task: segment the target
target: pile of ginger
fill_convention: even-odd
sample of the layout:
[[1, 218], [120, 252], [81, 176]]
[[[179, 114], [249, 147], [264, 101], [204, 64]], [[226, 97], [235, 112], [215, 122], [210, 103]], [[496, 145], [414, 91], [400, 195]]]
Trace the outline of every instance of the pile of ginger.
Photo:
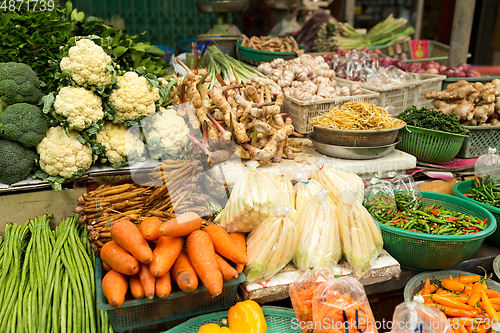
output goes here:
[[459, 119], [461, 124], [467, 126], [500, 126], [500, 79], [494, 79], [491, 83], [469, 82], [462, 80], [448, 85], [446, 90], [442, 91], [430, 91], [424, 97], [428, 99], [433, 99], [432, 104], [436, 109], [445, 113], [455, 113]]

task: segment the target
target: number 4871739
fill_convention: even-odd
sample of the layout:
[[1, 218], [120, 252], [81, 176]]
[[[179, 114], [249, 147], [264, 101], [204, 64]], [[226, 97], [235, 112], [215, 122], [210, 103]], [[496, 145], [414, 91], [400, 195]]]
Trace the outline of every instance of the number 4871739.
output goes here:
[[0, 0], [1, 4], [0, 6], [0, 10], [13, 12], [15, 11], [20, 12], [21, 10], [32, 11], [54, 11], [55, 4], [53, 0], [5, 0]]

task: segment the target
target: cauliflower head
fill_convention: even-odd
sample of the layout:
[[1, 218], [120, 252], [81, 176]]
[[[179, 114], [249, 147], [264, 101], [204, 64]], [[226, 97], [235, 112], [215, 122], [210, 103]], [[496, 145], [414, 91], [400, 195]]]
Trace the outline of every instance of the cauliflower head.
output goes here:
[[80, 39], [69, 50], [68, 55], [61, 60], [60, 65], [61, 70], [71, 73], [74, 81], [79, 85], [86, 83], [92, 84], [98, 86], [104, 86], [112, 84], [113, 80], [113, 74], [108, 70], [107, 65], [112, 64], [112, 60], [110, 56], [106, 54], [102, 48], [89, 39]]
[[93, 161], [92, 151], [89, 147], [80, 143], [77, 139], [79, 135], [77, 131], [69, 131], [67, 135], [65, 131], [60, 125], [56, 127], [51, 127], [47, 132], [44, 139], [37, 145], [37, 151], [40, 156], [39, 163], [41, 169], [51, 176], [60, 176], [64, 178], [70, 178], [80, 170], [87, 170], [91, 165]]
[[91, 91], [81, 87], [75, 87], [69, 86], [61, 88], [61, 89], [55, 99], [53, 106], [56, 113], [66, 117], [71, 125], [70, 127], [80, 131], [86, 129], [99, 120], [103, 119], [104, 115], [101, 98]]
[[168, 109], [161, 108], [161, 111], [148, 118], [147, 126], [145, 127], [145, 131], [146, 140], [151, 148], [151, 143], [158, 139], [154, 138], [160, 138], [159, 141], [160, 148], [167, 153], [173, 155], [179, 154], [182, 150], [182, 148], [188, 144], [190, 140], [187, 136], [190, 132], [189, 128], [182, 117], [178, 116], [175, 110], [170, 108]]
[[133, 120], [144, 114], [149, 115], [154, 114], [156, 110], [155, 106], [155, 102], [160, 98], [159, 93], [159, 89], [154, 87], [149, 84], [146, 78], [138, 76], [138, 74], [134, 72], [128, 72], [118, 78], [118, 89], [114, 89], [109, 97], [109, 101], [116, 111], [116, 118], [124, 121]]
[[128, 156], [136, 152], [139, 157], [143, 156], [145, 149], [140, 132], [128, 128], [124, 125], [119, 123], [115, 124], [111, 122], [106, 122], [99, 132], [96, 135], [96, 142], [100, 143], [106, 149], [106, 157], [110, 163], [114, 164], [114, 163], [126, 161]]

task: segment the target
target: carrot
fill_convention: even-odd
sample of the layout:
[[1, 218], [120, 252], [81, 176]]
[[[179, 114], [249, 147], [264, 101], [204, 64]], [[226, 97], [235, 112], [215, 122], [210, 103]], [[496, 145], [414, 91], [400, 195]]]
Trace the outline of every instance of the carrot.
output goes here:
[[126, 294], [128, 289], [128, 284], [127, 280], [125, 276], [111, 269], [104, 277], [102, 280], [102, 289], [103, 293], [107, 300], [110, 305], [114, 307], [118, 307], [122, 305], [125, 299]]
[[102, 262], [104, 270], [106, 271], [110, 271], [111, 269], [111, 267], [104, 262]]
[[482, 307], [487, 313], [491, 320], [496, 320], [497, 323], [499, 319], [499, 318], [496, 313], [495, 309], [493, 305], [490, 301], [489, 298], [486, 293], [484, 289], [480, 291], [482, 303]]
[[157, 241], [160, 236], [160, 234], [159, 229], [162, 224], [161, 220], [160, 220], [156, 217], [148, 217], [142, 221], [139, 227], [139, 230], [146, 240], [151, 241]]
[[183, 249], [179, 255], [171, 269], [172, 277], [182, 291], [188, 293], [193, 292], [198, 286], [198, 277], [186, 251]]
[[102, 248], [100, 252], [101, 259], [105, 263], [115, 271], [127, 275], [134, 275], [138, 273], [139, 267], [139, 263], [137, 259], [136, 259], [114, 241], [108, 241]]
[[232, 281], [237, 279], [239, 275], [236, 269], [231, 266], [226, 260], [216, 253], [216, 258], [218, 266], [223, 276], [224, 281]]
[[[247, 253], [246, 246], [246, 237], [244, 233], [236, 232], [232, 232], [234, 233], [230, 233], [230, 235], [234, 242], [238, 245], [239, 245], [242, 250], [245, 254]], [[238, 273], [241, 273], [243, 271], [244, 267], [244, 265], [240, 264], [236, 264], [236, 269]]]
[[468, 302], [468, 306], [469, 305], [474, 307], [478, 303], [481, 298], [481, 291], [487, 289], [487, 287], [486, 285], [482, 283], [476, 282], [473, 287], [470, 294]]
[[213, 224], [208, 226], [203, 229], [210, 237], [213, 243], [216, 252], [227, 259], [237, 264], [241, 264], [246, 265], [248, 261], [248, 257], [230, 236], [225, 229], [217, 225]]
[[216, 260], [214, 246], [210, 237], [205, 231], [200, 230], [196, 230], [189, 235], [186, 241], [186, 249], [190, 260], [197, 274], [200, 278], [203, 284], [212, 295], [215, 296], [220, 295], [222, 291], [223, 281], [223, 277]]
[[141, 299], [145, 297], [144, 289], [140, 280], [139, 276], [137, 274], [135, 275], [129, 276], [129, 283], [132, 296], [136, 299]]
[[160, 298], [165, 298], [169, 296], [172, 290], [170, 274], [167, 271], [167, 273], [156, 279], [156, 295]]
[[473, 310], [473, 307], [448, 297], [434, 294], [430, 296], [431, 299], [440, 304], [449, 307], [459, 309], [469, 310]]
[[111, 228], [111, 234], [112, 240], [134, 256], [138, 260], [143, 263], [147, 264], [151, 262], [153, 255], [152, 251], [148, 243], [139, 230], [135, 224], [127, 220], [120, 220], [115, 222]]
[[188, 212], [183, 214], [182, 214], [176, 218], [166, 222], [160, 227], [159, 231], [162, 236], [175, 237], [179, 237], [188, 236], [192, 232], [201, 228], [202, 226], [202, 221], [201, 217], [197, 214], [193, 212]]
[[156, 279], [151, 273], [149, 267], [145, 264], [141, 264], [138, 274], [141, 283], [144, 289], [145, 296], [150, 300], [153, 300], [155, 295], [155, 289]]
[[159, 277], [165, 275], [171, 268], [178, 256], [182, 249], [183, 243], [183, 239], [180, 237], [168, 237], [160, 236], [160, 237], [153, 252], [153, 259], [149, 266], [150, 271], [155, 277]]

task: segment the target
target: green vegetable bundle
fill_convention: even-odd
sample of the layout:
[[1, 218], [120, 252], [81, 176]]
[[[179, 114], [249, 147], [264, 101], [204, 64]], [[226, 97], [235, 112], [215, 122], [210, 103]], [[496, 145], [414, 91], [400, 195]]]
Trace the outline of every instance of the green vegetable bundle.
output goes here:
[[459, 122], [459, 120], [454, 113], [444, 113], [440, 111], [432, 110], [425, 108], [417, 109], [414, 105], [413, 107], [408, 108], [395, 117], [406, 122], [407, 125], [429, 129], [447, 132], [456, 134], [469, 135], [469, 131], [462, 126]]
[[463, 194], [472, 199], [482, 203], [493, 207], [500, 208], [500, 183], [497, 183], [489, 181], [490, 176], [483, 177], [476, 177], [476, 187], [472, 188], [467, 192]]

